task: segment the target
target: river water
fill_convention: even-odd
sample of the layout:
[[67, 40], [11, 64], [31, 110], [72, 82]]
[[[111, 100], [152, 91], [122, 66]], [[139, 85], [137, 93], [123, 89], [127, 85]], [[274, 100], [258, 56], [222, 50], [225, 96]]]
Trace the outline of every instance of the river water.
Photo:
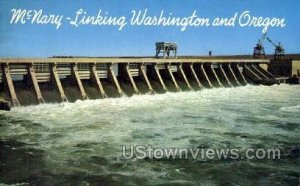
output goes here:
[[[78, 101], [74, 103], [60, 104], [48, 104], [15, 108], [10, 112], [0, 112], [0, 142], [1, 162], [0, 183], [23, 185], [31, 184], [38, 185], [173, 185], [299, 185], [300, 129], [300, 86], [285, 85], [263, 86], [248, 86], [243, 87], [207, 89], [195, 92], [170, 93], [155, 95], [144, 95], [138, 96], [97, 100]], [[156, 148], [165, 147], [188, 148], [211, 148], [215, 149], [230, 148], [246, 149], [251, 148], [280, 148], [280, 159], [273, 160], [245, 159], [234, 160], [230, 159], [166, 159], [137, 158], [125, 159], [122, 155], [122, 145], [150, 145]]]

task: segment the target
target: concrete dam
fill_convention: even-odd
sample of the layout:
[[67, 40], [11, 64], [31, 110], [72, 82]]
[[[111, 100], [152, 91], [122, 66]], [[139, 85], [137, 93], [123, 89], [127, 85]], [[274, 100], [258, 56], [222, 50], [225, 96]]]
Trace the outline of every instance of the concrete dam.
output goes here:
[[268, 59], [236, 59], [201, 57], [187, 57], [165, 58], [141, 57], [62, 57], [42, 58], [0, 58], [0, 97], [8, 102], [13, 106], [19, 106], [45, 103], [74, 102], [79, 99], [95, 99], [112, 97], [131, 96], [135, 94], [156, 94], [163, 93], [167, 91], [175, 92], [180, 91], [196, 91], [205, 88], [230, 87], [243, 86], [249, 83], [257, 84], [262, 80], [272, 80], [274, 76], [265, 70], [269, 63]]

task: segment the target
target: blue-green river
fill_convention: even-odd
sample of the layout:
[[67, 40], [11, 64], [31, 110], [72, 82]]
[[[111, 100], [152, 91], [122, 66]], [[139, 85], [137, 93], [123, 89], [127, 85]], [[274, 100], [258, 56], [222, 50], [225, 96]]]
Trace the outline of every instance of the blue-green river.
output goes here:
[[[78, 101], [74, 103], [58, 104], [48, 104], [15, 108], [8, 112], [0, 111], [0, 161], [0, 183], [11, 185], [299, 185], [300, 166], [299, 162], [300, 152], [300, 86], [295, 85], [253, 86], [248, 85], [244, 87], [207, 89], [195, 92], [189, 92], [171, 93], [96, 100]], [[171, 147], [180, 148], [209, 148], [216, 149], [233, 148], [243, 150], [250, 148], [280, 148], [280, 159], [210, 159], [190, 158], [186, 159], [150, 158], [139, 159], [135, 158], [126, 159], [122, 155], [122, 145], [150, 145], [155, 148]]]

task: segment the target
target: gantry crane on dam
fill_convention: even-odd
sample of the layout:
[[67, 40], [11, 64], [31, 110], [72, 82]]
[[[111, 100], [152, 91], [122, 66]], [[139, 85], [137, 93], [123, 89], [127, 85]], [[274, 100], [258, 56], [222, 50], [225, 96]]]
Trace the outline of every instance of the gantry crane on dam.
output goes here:
[[274, 46], [275, 48], [274, 56], [274, 60], [281, 60], [285, 58], [285, 51], [283, 47], [280, 42], [277, 44], [273, 42], [270, 38], [266, 36], [266, 32], [265, 34], [263, 34], [262, 38], [260, 38], [258, 42], [254, 48], [253, 54], [253, 58], [258, 59], [265, 59], [265, 49], [263, 45], [264, 41], [265, 40], [266, 40]]
[[170, 54], [172, 51], [175, 59], [177, 56], [177, 44], [169, 42], [156, 42], [155, 47], [156, 45], [156, 53], [155, 57], [158, 58], [160, 53], [162, 53], [163, 57], [163, 58], [168, 57], [170, 57]]

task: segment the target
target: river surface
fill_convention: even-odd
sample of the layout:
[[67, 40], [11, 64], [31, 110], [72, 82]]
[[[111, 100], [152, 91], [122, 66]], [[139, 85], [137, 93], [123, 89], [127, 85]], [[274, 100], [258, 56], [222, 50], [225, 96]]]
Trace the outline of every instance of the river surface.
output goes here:
[[[195, 92], [170, 93], [155, 95], [144, 95], [138, 96], [97, 100], [78, 101], [74, 103], [60, 104], [48, 104], [15, 108], [10, 112], [0, 111], [0, 150], [1, 156], [0, 183], [12, 185], [157, 185], [299, 185], [300, 129], [300, 86], [283, 85], [265, 86], [248, 86], [243, 87], [207, 89]], [[230, 148], [244, 149], [251, 148], [277, 148], [281, 150], [280, 159], [275, 160], [259, 159], [216, 159], [212, 160], [195, 158], [181, 159], [155, 159], [149, 158], [139, 159], [135, 158], [127, 159], [122, 156], [122, 145], [150, 145], [155, 148], [167, 147], [186, 148], [211, 148], [215, 149]]]

